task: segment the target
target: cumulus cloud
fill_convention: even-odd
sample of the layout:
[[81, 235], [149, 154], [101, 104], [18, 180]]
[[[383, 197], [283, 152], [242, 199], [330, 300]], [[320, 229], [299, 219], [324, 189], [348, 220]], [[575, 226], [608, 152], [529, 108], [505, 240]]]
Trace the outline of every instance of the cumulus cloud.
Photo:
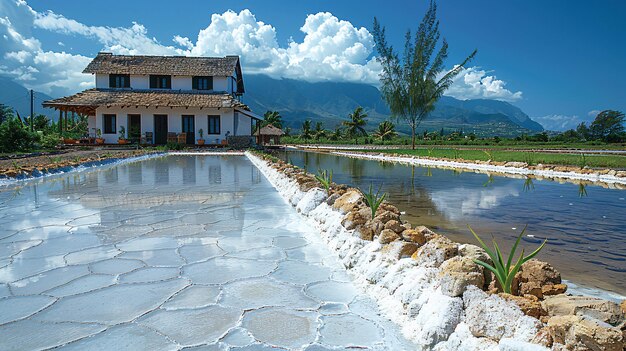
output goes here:
[[[7, 74], [29, 87], [49, 93], [65, 94], [75, 92], [93, 84], [93, 77], [80, 74], [91, 58], [76, 54], [43, 50], [40, 41], [30, 34], [33, 27], [62, 34], [78, 36], [99, 42], [104, 50], [119, 54], [210, 56], [240, 55], [246, 74], [266, 74], [276, 78], [289, 78], [310, 81], [341, 81], [377, 84], [381, 67], [372, 55], [374, 43], [371, 33], [365, 27], [358, 27], [327, 12], [309, 14], [300, 29], [305, 36], [300, 43], [292, 39], [286, 46], [279, 46], [275, 27], [257, 19], [255, 15], [247, 9], [237, 12], [229, 10], [220, 14], [213, 14], [207, 27], [198, 31], [197, 37], [191, 38], [175, 35], [169, 46], [150, 36], [146, 27], [134, 21], [130, 27], [91, 26], [50, 11], [36, 12], [23, 0], [0, 1], [0, 41], [4, 40], [0, 46], [0, 56], [5, 60], [0, 66], [0, 74]], [[504, 81], [477, 67], [465, 69], [455, 81], [448, 94], [461, 99], [483, 98], [513, 101], [521, 99], [523, 93], [507, 90]]]
[[593, 120], [588, 118], [583, 118], [577, 115], [573, 115], [569, 116], [565, 115], [553, 114], [540, 117], [533, 117], [532, 119], [537, 122], [541, 124], [546, 130], [561, 131], [569, 130], [570, 129], [575, 129], [582, 121], [588, 124]]
[[22, 0], [0, 2], [0, 18], [0, 57], [5, 58], [0, 65], [0, 73], [10, 77], [30, 88], [52, 94], [61, 94], [91, 86], [94, 78], [80, 74], [80, 73], [90, 60], [88, 57], [61, 52], [44, 51], [41, 42], [31, 35], [31, 30], [37, 14]]

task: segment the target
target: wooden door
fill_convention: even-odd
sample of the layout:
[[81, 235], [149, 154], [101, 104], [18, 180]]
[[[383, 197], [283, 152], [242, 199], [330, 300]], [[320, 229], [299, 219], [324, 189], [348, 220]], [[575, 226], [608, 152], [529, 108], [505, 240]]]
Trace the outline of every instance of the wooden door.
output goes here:
[[157, 144], [162, 145], [167, 143], [168, 123], [168, 115], [154, 115], [154, 143]]

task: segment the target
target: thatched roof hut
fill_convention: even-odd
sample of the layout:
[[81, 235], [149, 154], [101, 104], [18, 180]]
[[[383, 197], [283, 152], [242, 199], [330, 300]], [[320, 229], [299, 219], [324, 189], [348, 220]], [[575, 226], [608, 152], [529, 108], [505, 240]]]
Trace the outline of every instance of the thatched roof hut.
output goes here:
[[270, 124], [263, 127], [258, 130], [255, 134], [257, 137], [257, 144], [263, 145], [264, 144], [280, 144], [280, 137], [285, 133], [280, 129]]

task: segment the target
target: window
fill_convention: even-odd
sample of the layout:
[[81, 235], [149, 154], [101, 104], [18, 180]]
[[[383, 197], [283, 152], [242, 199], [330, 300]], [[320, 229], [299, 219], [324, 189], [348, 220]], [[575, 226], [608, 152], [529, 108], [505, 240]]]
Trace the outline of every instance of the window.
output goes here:
[[213, 90], [213, 77], [209, 76], [195, 76], [197, 77], [193, 77], [192, 84], [192, 89], [197, 90]]
[[103, 133], [106, 134], [116, 134], [116, 115], [114, 114], [104, 114], [103, 117]]
[[207, 134], [220, 134], [220, 116], [218, 115], [211, 115], [209, 116], [208, 117], [208, 130]]
[[112, 88], [130, 88], [130, 75], [126, 74], [110, 74], [109, 77], [109, 87]]
[[153, 89], [171, 89], [171, 76], [167, 75], [150, 75], [150, 88]]

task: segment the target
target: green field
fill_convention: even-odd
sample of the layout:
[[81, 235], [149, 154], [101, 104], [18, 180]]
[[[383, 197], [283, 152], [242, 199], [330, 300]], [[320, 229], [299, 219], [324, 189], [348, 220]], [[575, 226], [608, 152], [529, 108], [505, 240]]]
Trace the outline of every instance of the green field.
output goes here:
[[405, 149], [374, 149], [368, 151], [392, 154], [396, 154], [451, 159], [459, 159], [471, 161], [476, 160], [485, 161], [487, 160], [509, 162], [507, 161], [520, 162], [526, 162], [530, 165], [544, 164], [545, 165], [566, 165], [570, 166], [621, 169], [626, 169], [626, 156], [614, 155], [605, 155], [571, 154], [553, 153], [533, 151], [515, 151], [495, 149], [485, 150], [471, 150], [459, 148], [419, 148], [415, 150]]

